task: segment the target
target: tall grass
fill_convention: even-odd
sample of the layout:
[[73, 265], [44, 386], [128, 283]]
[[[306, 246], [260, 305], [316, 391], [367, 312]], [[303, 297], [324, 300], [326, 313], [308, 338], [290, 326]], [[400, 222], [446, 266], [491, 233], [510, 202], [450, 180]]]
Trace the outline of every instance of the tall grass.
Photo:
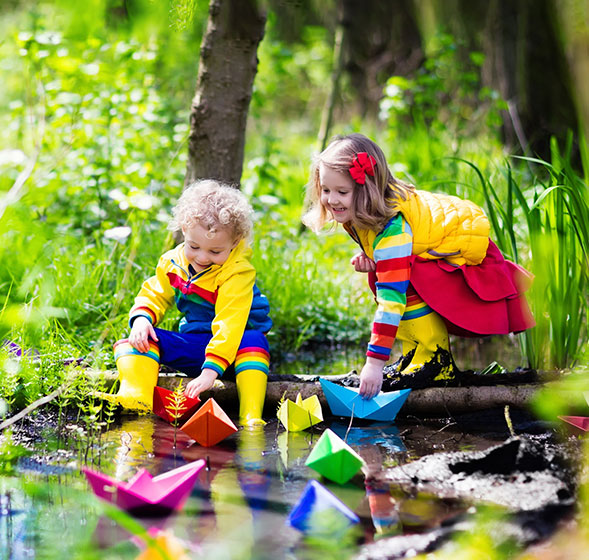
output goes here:
[[[516, 262], [526, 265], [528, 260], [534, 279], [529, 298], [537, 325], [522, 335], [522, 348], [530, 366], [539, 369], [572, 367], [578, 358], [587, 334], [587, 304], [589, 273], [589, 186], [572, 165], [572, 136], [568, 141], [562, 154], [554, 138], [552, 144], [551, 162], [535, 158], [517, 158], [529, 165], [533, 173], [530, 186], [524, 189], [518, 181], [511, 164], [506, 162], [503, 176], [503, 192], [471, 162], [461, 160], [475, 171], [484, 194], [487, 211], [498, 247]], [[521, 229], [520, 216], [525, 227], [521, 241], [517, 234]], [[528, 255], [528, 259], [523, 259], [521, 254]]]

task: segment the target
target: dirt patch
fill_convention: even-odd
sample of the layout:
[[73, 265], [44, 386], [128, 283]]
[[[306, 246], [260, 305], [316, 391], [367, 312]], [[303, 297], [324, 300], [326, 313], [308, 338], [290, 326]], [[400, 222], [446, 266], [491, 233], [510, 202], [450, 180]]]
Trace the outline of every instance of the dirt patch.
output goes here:
[[[473, 504], [473, 514], [482, 505], [489, 504], [500, 506], [501, 515], [494, 523], [494, 543], [508, 542], [522, 548], [551, 536], [562, 521], [572, 516], [575, 508], [577, 484], [575, 464], [576, 457], [571, 455], [566, 445], [555, 442], [549, 434], [512, 437], [504, 442], [481, 451], [469, 452], [445, 452], [428, 455], [412, 462], [383, 471], [378, 477], [379, 484], [386, 482], [400, 485], [407, 490], [415, 492], [428, 492], [442, 498], [458, 498]], [[474, 515], [461, 515], [424, 534], [393, 536], [365, 546], [357, 559], [403, 558], [437, 549], [457, 533], [474, 531], [477, 523]]]

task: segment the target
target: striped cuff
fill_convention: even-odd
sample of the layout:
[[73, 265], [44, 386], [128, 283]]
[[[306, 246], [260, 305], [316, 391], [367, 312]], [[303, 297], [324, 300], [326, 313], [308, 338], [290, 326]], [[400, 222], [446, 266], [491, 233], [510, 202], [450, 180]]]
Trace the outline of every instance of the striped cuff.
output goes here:
[[204, 363], [202, 364], [201, 371], [205, 369], [212, 369], [221, 377], [229, 365], [229, 362], [223, 358], [212, 354], [206, 354]]
[[369, 345], [366, 354], [367, 357], [371, 357], [379, 360], [386, 361], [389, 359], [391, 350], [388, 348], [376, 347], [372, 345]]
[[155, 315], [149, 308], [143, 307], [139, 307], [132, 310], [131, 314], [129, 321], [129, 327], [132, 327], [134, 321], [139, 317], [144, 317], [148, 319], [153, 326], [156, 321]]

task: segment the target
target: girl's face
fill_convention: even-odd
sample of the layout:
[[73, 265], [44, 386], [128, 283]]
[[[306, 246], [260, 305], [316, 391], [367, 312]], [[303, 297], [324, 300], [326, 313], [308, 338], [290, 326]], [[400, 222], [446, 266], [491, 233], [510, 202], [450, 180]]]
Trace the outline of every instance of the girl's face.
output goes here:
[[225, 229], [220, 229], [213, 233], [198, 223], [190, 227], [182, 229], [184, 235], [185, 241], [184, 249], [185, 255], [191, 265], [197, 272], [201, 272], [213, 264], [220, 265], [224, 264], [228, 258], [233, 248], [237, 245], [239, 240], [234, 241], [229, 231]]
[[354, 194], [355, 183], [349, 174], [336, 171], [320, 163], [319, 168], [320, 192], [320, 202], [332, 215], [337, 222], [342, 224], [352, 220], [353, 192]]

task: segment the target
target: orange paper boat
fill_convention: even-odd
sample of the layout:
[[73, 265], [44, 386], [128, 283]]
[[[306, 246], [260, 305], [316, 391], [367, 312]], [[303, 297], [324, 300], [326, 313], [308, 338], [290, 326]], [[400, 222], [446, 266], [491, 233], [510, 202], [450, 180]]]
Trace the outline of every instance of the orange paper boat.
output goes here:
[[153, 401], [153, 413], [170, 423], [174, 422], [173, 414], [176, 413], [179, 415], [177, 419], [179, 424], [187, 421], [197, 410], [201, 402], [199, 398], [184, 397], [185, 399], [183, 403], [179, 405], [177, 410], [174, 409], [174, 391], [157, 386], [154, 388]]
[[584, 431], [589, 431], [589, 417], [579, 416], [558, 416], [558, 418]]
[[215, 402], [213, 398], [209, 398], [205, 403], [180, 429], [203, 446], [208, 447], [213, 446], [227, 437], [238, 430], [235, 425], [219, 405]]

